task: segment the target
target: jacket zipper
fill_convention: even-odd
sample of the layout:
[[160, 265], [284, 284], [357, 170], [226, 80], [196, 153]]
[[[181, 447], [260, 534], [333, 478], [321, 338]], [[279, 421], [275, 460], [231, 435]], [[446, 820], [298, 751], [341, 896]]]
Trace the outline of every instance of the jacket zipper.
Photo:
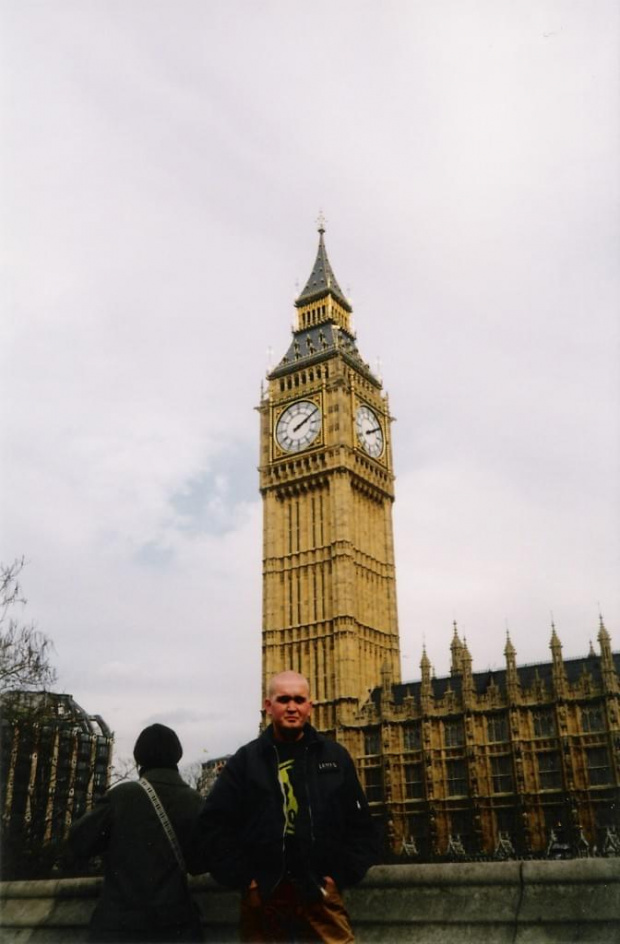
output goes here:
[[309, 818], [311, 842], [313, 846], [315, 842], [314, 825], [311, 794], [311, 787], [308, 772], [308, 759], [310, 747], [312, 745], [308, 744], [305, 749], [304, 758], [304, 774], [306, 785], [306, 790]]

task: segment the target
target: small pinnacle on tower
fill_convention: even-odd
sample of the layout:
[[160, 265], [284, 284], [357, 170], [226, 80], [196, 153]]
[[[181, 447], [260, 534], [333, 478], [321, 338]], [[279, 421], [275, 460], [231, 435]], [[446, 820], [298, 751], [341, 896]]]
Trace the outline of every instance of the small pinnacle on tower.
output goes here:
[[611, 640], [608, 632], [605, 626], [602, 614], [599, 614], [599, 628], [598, 639], [600, 643], [603, 639], [607, 642]]
[[509, 635], [509, 631], [507, 628], [506, 633], [506, 643], [504, 651], [505, 656], [508, 657], [508, 656], [513, 657], [516, 655], [516, 651], [513, 645]]

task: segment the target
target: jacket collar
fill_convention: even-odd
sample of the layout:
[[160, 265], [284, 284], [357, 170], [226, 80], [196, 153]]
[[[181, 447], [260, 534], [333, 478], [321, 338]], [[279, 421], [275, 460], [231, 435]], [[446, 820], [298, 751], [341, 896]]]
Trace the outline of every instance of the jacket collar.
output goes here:
[[[311, 724], [306, 723], [304, 727], [304, 739], [309, 747], [317, 746], [325, 741], [324, 736], [319, 733]], [[273, 732], [273, 725], [269, 724], [267, 728], [261, 733], [258, 739], [259, 746], [264, 750], [270, 750], [278, 743], [274, 737]]]
[[141, 774], [144, 778], [154, 785], [158, 783], [181, 786], [188, 786], [177, 771], [167, 768], [149, 768]]

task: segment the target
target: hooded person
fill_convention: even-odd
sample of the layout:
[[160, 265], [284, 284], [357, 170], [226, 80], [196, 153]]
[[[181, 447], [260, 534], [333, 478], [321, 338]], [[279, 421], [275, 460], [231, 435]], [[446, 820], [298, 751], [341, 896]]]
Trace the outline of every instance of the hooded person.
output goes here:
[[[68, 843], [75, 858], [104, 857], [104, 878], [102, 894], [91, 919], [89, 940], [95, 942], [194, 942], [203, 940], [199, 914], [188, 889], [187, 871], [196, 874], [207, 870], [206, 860], [197, 856], [193, 841], [194, 826], [204, 803], [203, 798], [183, 781], [178, 772], [178, 765], [183, 753], [177, 734], [170, 727], [157, 723], [146, 727], [139, 735], [134, 746], [134, 756], [141, 780], [123, 782], [112, 788], [94, 807], [71, 827]], [[175, 834], [169, 839], [159, 806]]]
[[134, 759], [139, 769], [140, 777], [146, 771], [154, 769], [173, 770], [178, 772], [178, 764], [182, 757], [183, 751], [179, 738], [174, 730], [162, 724], [155, 723], [142, 730], [137, 739], [133, 751]]

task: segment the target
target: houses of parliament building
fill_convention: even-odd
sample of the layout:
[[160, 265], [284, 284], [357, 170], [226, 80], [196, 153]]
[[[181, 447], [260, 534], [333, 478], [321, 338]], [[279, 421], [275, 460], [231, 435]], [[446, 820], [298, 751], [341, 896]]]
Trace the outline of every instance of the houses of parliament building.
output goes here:
[[318, 251], [309, 279], [296, 301], [296, 323], [287, 353], [268, 375], [260, 400], [260, 486], [263, 502], [263, 590], [262, 681], [289, 667], [308, 676], [314, 701], [313, 722], [320, 731], [343, 742], [354, 758], [374, 814], [381, 819], [391, 852], [429, 859], [443, 856], [542, 855], [553, 846], [578, 854], [620, 854], [620, 654], [612, 652], [610, 637], [601, 617], [597, 633], [598, 649], [578, 659], [564, 659], [555, 626], [550, 630], [550, 662], [519, 666], [512, 640], [506, 638], [504, 670], [474, 672], [471, 656], [455, 625], [451, 645], [451, 669], [448, 677], [435, 678], [426, 652], [422, 650], [419, 681], [401, 682], [392, 514], [394, 495], [390, 407], [382, 383], [361, 357], [351, 323], [352, 309], [330, 266], [320, 222]]

